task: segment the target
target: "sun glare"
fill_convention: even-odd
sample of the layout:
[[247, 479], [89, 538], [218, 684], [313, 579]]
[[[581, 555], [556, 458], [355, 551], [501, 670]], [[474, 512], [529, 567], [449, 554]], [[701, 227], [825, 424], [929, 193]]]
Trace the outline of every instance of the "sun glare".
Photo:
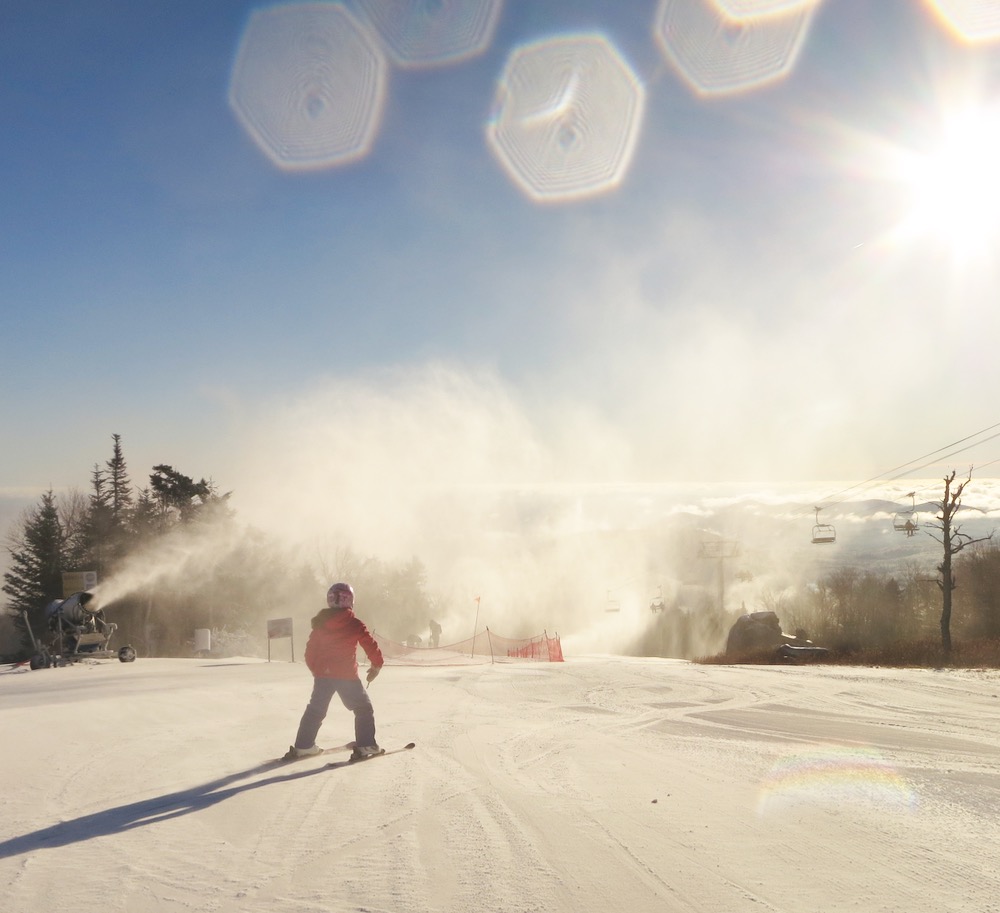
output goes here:
[[902, 177], [911, 190], [910, 211], [902, 230], [909, 234], [932, 237], [949, 246], [956, 257], [964, 259], [994, 248], [1000, 234], [1000, 108], [970, 111], [948, 122], [939, 145], [911, 159]]

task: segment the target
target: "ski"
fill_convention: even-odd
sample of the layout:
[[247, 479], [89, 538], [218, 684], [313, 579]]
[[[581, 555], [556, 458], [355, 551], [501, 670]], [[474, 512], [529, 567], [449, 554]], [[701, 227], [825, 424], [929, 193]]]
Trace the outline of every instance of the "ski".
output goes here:
[[327, 769], [344, 767], [368, 762], [368, 761], [394, 754], [404, 752], [415, 748], [415, 743], [411, 742], [399, 748], [384, 750], [377, 754], [361, 758], [350, 758], [344, 761], [331, 762], [326, 765]]
[[320, 754], [308, 755], [300, 757], [293, 755], [290, 751], [280, 758], [274, 759], [266, 763], [275, 764], [293, 763], [299, 761], [322, 757], [323, 755], [351, 750], [356, 746], [354, 741], [324, 749]]

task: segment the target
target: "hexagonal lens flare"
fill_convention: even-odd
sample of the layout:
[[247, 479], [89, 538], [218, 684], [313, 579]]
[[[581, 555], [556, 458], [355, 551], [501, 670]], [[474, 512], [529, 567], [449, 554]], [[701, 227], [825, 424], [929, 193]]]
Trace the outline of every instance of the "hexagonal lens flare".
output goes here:
[[487, 128], [487, 140], [497, 158], [514, 182], [536, 201], [556, 201], [593, 195], [617, 186], [628, 169], [639, 134], [644, 108], [645, 92], [637, 77], [610, 41], [600, 33], [557, 37], [517, 48], [509, 57], [498, 85], [493, 114]]
[[357, 0], [357, 9], [381, 35], [388, 53], [396, 65], [403, 67], [420, 67], [451, 64], [470, 58], [485, 50], [492, 41], [502, 7], [502, 0]]
[[928, 5], [940, 21], [961, 40], [968, 43], [996, 41], [1000, 39], [1000, 0], [927, 0]]
[[[784, 77], [791, 71], [808, 34], [809, 27], [818, 4], [815, 0], [795, 4], [771, 2], [754, 4], [751, 0], [661, 0], [654, 27], [654, 34], [667, 60], [690, 87], [699, 94], [733, 94], [749, 90]], [[771, 12], [735, 15], [726, 11], [728, 7], [741, 10], [768, 8]]]
[[711, 4], [717, 8], [724, 16], [734, 19], [744, 19], [781, 13], [787, 13], [806, 8], [818, 6], [823, 0], [711, 0]]
[[314, 3], [279, 6], [256, 11], [250, 18], [241, 39], [230, 78], [229, 102], [234, 112], [255, 143], [276, 166], [287, 170], [312, 169], [344, 164], [366, 155], [380, 126], [388, 77], [388, 64], [377, 40], [364, 25], [339, 3]]

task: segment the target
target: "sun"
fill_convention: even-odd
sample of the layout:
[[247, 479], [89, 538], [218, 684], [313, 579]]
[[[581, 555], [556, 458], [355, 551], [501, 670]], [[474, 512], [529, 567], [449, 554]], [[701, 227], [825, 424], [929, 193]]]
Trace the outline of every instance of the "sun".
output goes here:
[[944, 122], [938, 143], [925, 150], [908, 156], [901, 168], [901, 180], [908, 189], [909, 208], [899, 229], [905, 235], [930, 238], [950, 247], [953, 255], [960, 259], [968, 259], [987, 252], [995, 252], [1000, 236], [1000, 107], [968, 109]]

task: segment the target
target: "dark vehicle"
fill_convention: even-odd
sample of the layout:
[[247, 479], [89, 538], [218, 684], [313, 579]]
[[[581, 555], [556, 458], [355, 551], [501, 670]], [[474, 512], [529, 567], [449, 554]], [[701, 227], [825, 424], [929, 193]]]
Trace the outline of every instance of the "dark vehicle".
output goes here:
[[117, 629], [117, 625], [106, 620], [103, 611], [94, 605], [92, 593], [78, 592], [65, 599], [52, 601], [46, 609], [47, 638], [43, 641], [37, 638], [24, 618], [36, 652], [30, 659], [30, 669], [47, 668], [71, 663], [83, 659], [105, 659], [117, 657], [121, 663], [134, 662], [137, 652], [128, 644], [115, 651], [110, 646], [111, 639]]
[[762, 611], [741, 615], [731, 627], [727, 640], [726, 655], [733, 656], [773, 652], [774, 659], [784, 662], [797, 662], [814, 661], [829, 654], [826, 648], [815, 646], [800, 628], [794, 635], [783, 632], [777, 615], [772, 611]]

